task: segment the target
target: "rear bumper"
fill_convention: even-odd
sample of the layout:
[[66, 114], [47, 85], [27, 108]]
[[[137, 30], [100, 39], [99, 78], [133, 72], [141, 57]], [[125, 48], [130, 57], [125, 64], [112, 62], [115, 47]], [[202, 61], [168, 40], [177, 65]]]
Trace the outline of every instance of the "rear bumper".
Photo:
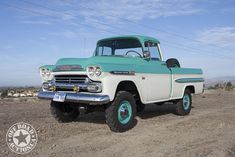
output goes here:
[[[93, 105], [99, 105], [106, 104], [111, 101], [110, 100], [108, 95], [91, 94], [85, 93], [66, 93], [65, 102], [81, 103]], [[42, 91], [38, 93], [38, 98], [41, 99], [49, 100], [53, 100], [54, 96], [56, 92], [44, 91]]]

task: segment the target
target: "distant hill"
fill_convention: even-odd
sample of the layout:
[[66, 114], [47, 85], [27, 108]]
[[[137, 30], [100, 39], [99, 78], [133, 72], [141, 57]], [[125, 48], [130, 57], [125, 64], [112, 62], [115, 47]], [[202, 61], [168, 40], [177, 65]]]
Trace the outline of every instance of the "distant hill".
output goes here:
[[42, 87], [38, 86], [0, 86], [0, 90], [5, 90], [18, 89], [39, 89]]
[[219, 77], [208, 79], [205, 80], [205, 83], [206, 87], [213, 86], [218, 83], [230, 82], [234, 85], [232, 86], [235, 86], [235, 76], [225, 76], [223, 77]]

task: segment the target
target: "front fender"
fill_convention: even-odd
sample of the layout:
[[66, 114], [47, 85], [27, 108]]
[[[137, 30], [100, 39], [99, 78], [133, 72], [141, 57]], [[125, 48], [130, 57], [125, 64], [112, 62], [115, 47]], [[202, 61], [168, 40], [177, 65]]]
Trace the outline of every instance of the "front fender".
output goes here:
[[139, 93], [141, 101], [144, 103], [147, 98], [147, 94], [144, 94], [142, 90], [141, 84], [139, 83], [139, 79], [140, 79], [138, 75], [117, 75], [109, 73], [104, 73], [104, 77], [102, 79], [103, 89], [102, 93], [109, 96], [111, 102], [112, 101], [114, 100], [117, 88], [120, 82], [125, 81], [130, 81], [134, 83]]

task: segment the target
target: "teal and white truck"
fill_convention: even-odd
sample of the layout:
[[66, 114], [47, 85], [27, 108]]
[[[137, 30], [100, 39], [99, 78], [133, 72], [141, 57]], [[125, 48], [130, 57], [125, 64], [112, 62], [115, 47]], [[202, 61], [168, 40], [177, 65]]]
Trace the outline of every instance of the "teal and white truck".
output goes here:
[[42, 89], [38, 94], [38, 98], [50, 100], [51, 112], [54, 117], [60, 122], [68, 122], [76, 120], [81, 112], [88, 113], [94, 111], [101, 110], [105, 112], [106, 122], [112, 131], [119, 132], [125, 131], [133, 127], [136, 113], [144, 110], [145, 105], [152, 104], [162, 104], [165, 102], [171, 102], [175, 104], [175, 112], [179, 115], [189, 115], [192, 104], [192, 94], [199, 94], [203, 92], [203, 74], [202, 69], [182, 68], [177, 59], [172, 58], [164, 61], [162, 52], [160, 46], [160, 42], [156, 39], [151, 37], [134, 35], [132, 36], [122, 36], [107, 38], [98, 41], [95, 51], [92, 57], [88, 58], [64, 58], [60, 59], [53, 65], [47, 65], [40, 67], [40, 74], [43, 80]]

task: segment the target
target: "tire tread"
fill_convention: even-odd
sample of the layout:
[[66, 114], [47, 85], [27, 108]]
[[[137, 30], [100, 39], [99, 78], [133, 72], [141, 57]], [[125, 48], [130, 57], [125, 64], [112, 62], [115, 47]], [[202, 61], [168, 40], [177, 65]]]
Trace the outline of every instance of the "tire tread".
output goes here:
[[[109, 129], [115, 132], [123, 132], [131, 128], [132, 122], [136, 114], [136, 105], [133, 97], [131, 93], [124, 91], [118, 91], [115, 98], [113, 102], [109, 104], [105, 111], [105, 117], [107, 125], [111, 128]], [[133, 116], [130, 121], [127, 125], [128, 126], [122, 127], [120, 124], [117, 119], [117, 110], [119, 103], [120, 99], [125, 96], [129, 98], [131, 102], [130, 102], [132, 106], [132, 116]]]

